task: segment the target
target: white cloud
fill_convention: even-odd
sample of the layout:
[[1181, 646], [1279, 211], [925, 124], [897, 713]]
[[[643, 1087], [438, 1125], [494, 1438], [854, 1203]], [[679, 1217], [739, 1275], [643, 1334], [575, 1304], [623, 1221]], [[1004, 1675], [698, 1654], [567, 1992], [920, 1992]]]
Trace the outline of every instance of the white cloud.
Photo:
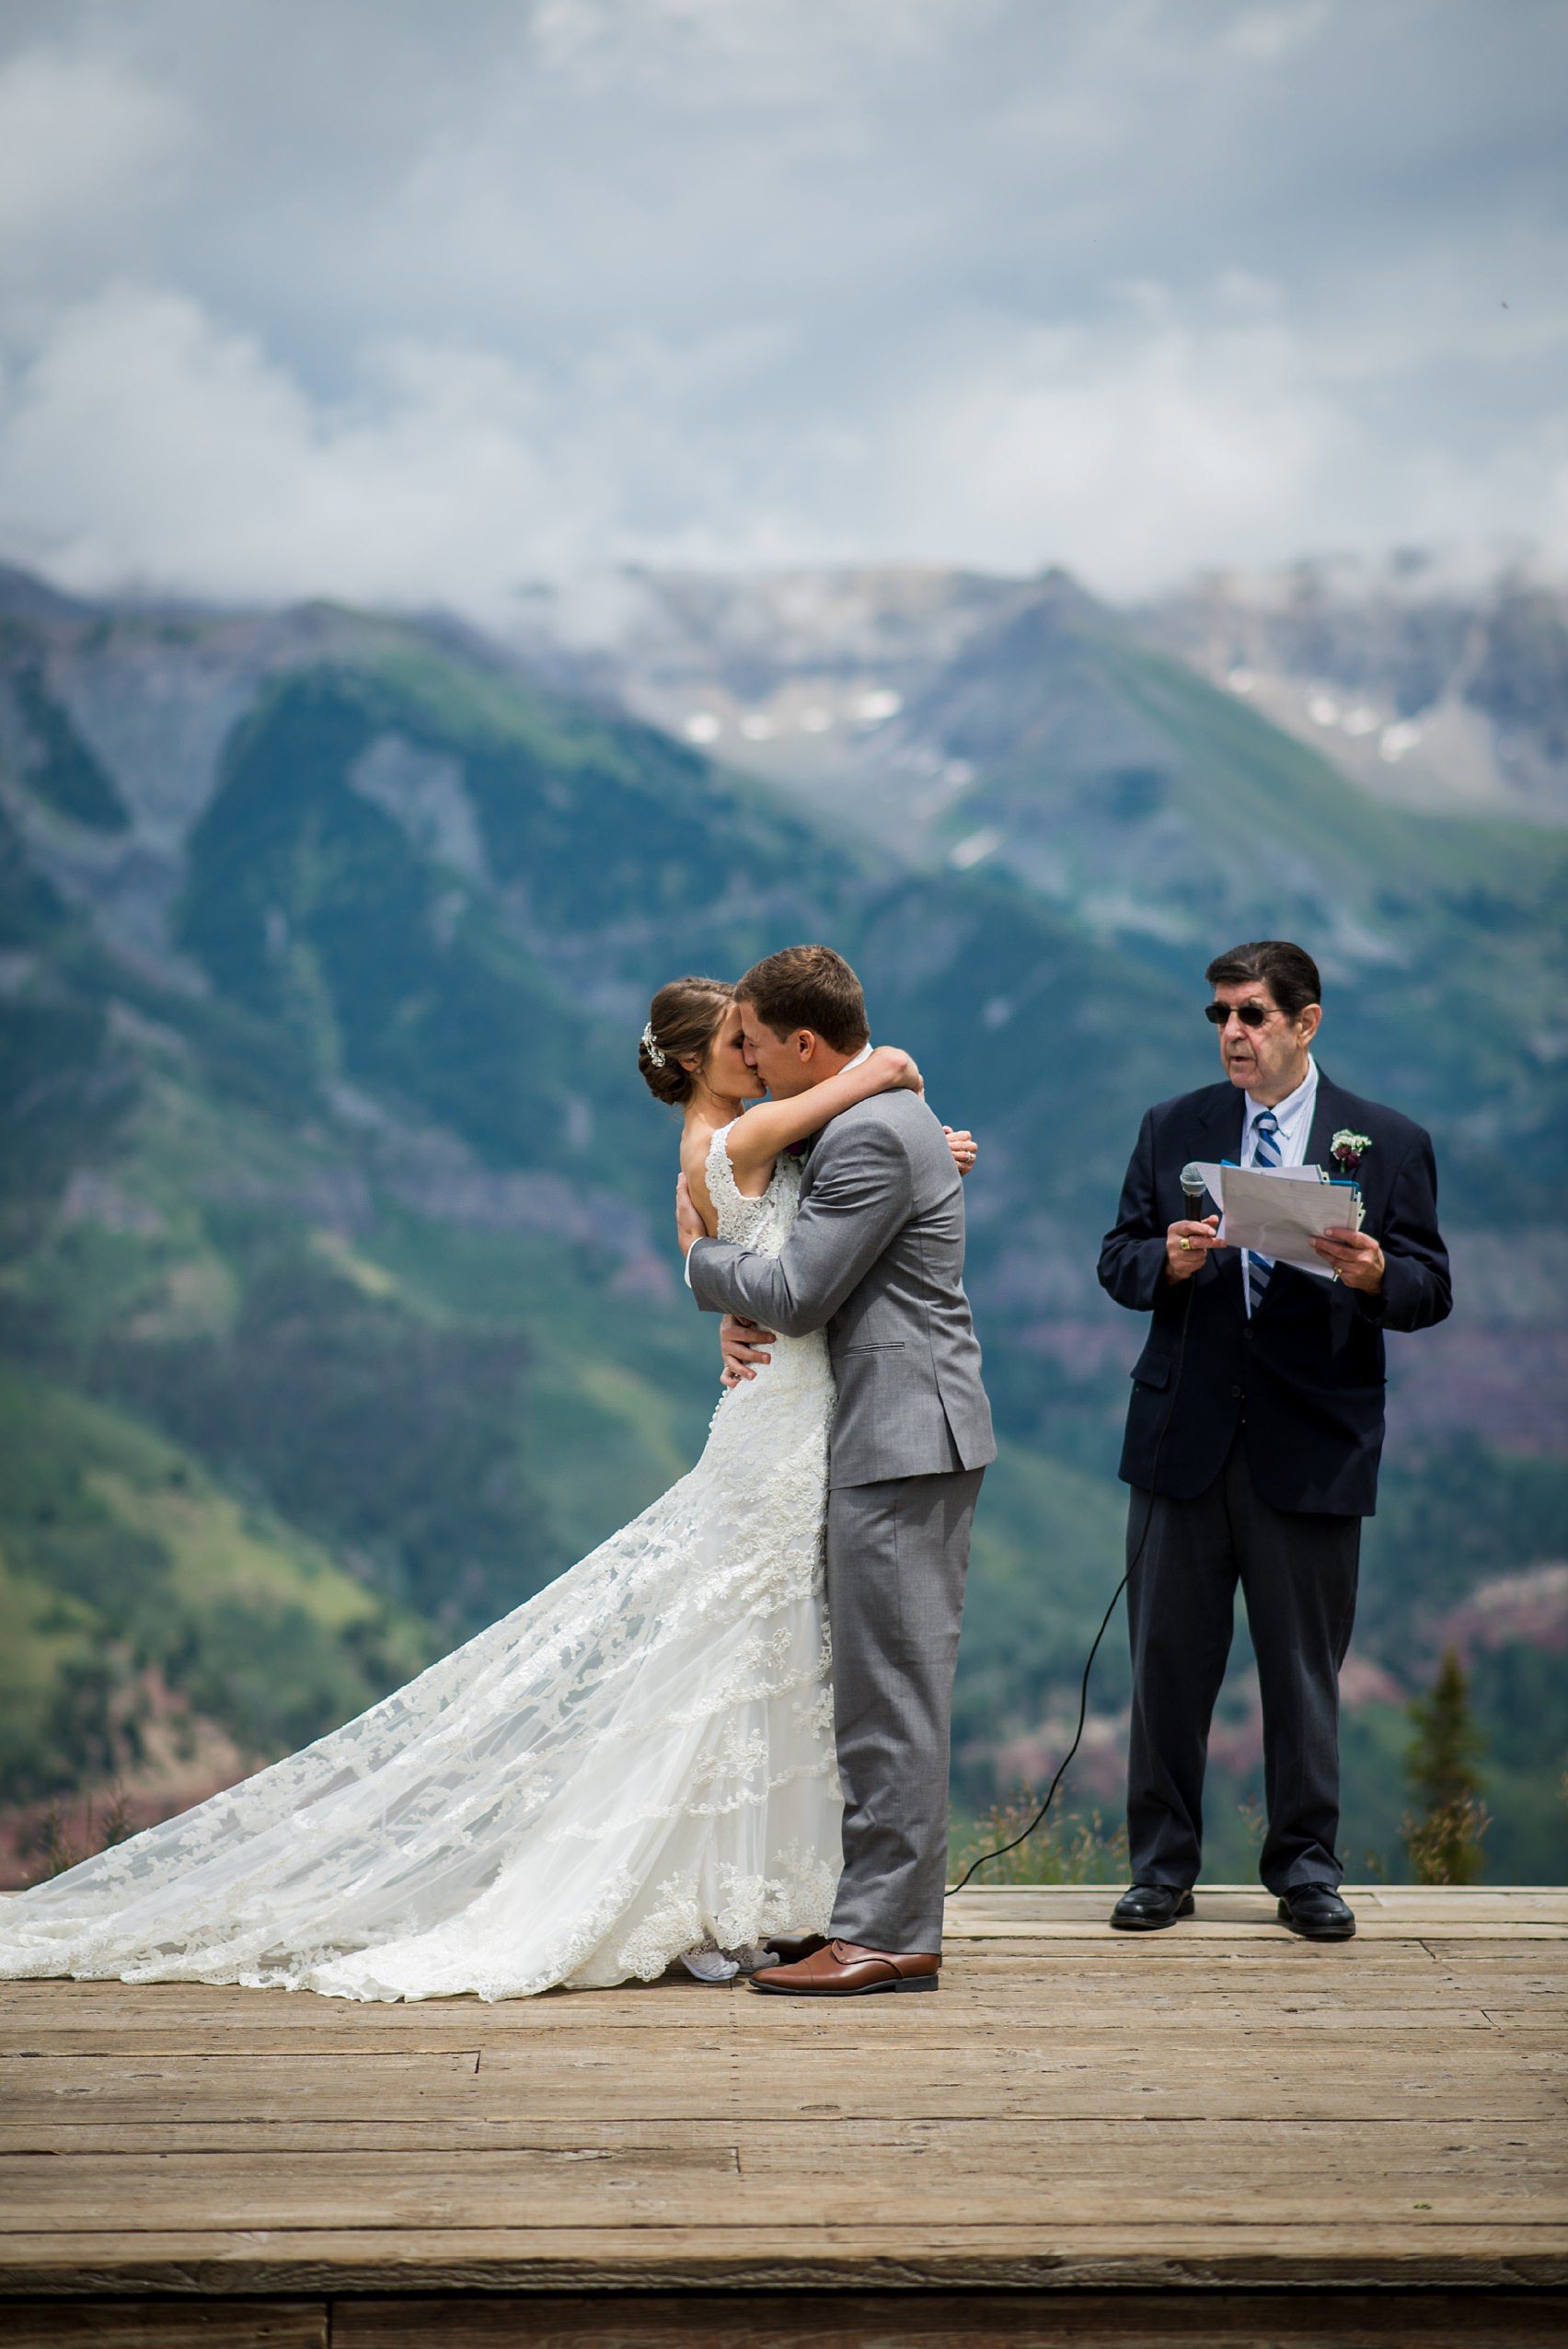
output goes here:
[[716, 336], [708, 348], [669, 348], [636, 334], [592, 350], [570, 378], [472, 346], [390, 340], [366, 353], [352, 396], [316, 399], [250, 335], [222, 325], [185, 295], [122, 282], [59, 315], [36, 358], [0, 388], [0, 544], [64, 585], [90, 593], [133, 582], [242, 600], [318, 593], [419, 606], [444, 601], [494, 624], [506, 617], [521, 583], [621, 559], [702, 563], [940, 555], [1012, 571], [1056, 559], [1109, 592], [1133, 591], [1205, 561], [1258, 562], [1301, 545], [1384, 546], [1419, 515], [1425, 538], [1535, 535], [1568, 560], [1568, 429], [1548, 429], [1469, 467], [1421, 445], [1392, 456], [1343, 402], [1329, 366], [1270, 311], [1267, 290], [1229, 288], [1206, 315], [1188, 317], [1147, 285], [1134, 288], [1117, 322], [1017, 330], [973, 321], [957, 352], [857, 432], [806, 414], [780, 443], [766, 412], [707, 413], [715, 384], [739, 390], [781, 355], [771, 341]]
[[927, 52], [953, 34], [974, 34], [1006, 0], [535, 0], [527, 20], [527, 52], [550, 71], [601, 87], [650, 80], [680, 89], [697, 102], [747, 97], [771, 102], [829, 90], [843, 71]]
[[285, 596], [306, 592], [480, 605], [521, 569], [569, 561], [614, 522], [603, 491], [552, 452], [537, 394], [505, 361], [472, 352], [391, 346], [375, 354], [361, 398], [331, 406], [316, 402], [247, 334], [224, 330], [184, 295], [121, 284], [62, 315], [35, 362], [8, 386], [0, 446], [0, 503], [10, 544], [65, 584], [89, 590], [133, 579], [224, 596]]
[[[710, 561], [720, 550], [714, 514], [732, 510], [740, 487], [714, 457], [681, 434], [678, 411], [689, 389], [746, 364], [720, 336], [708, 351], [668, 352], [639, 337], [596, 351], [571, 382], [554, 381], [493, 352], [403, 340], [367, 352], [352, 398], [317, 400], [248, 334], [222, 326], [185, 295], [123, 282], [59, 315], [36, 357], [0, 387], [0, 539], [10, 555], [85, 593], [133, 583], [228, 597], [282, 597], [317, 592], [421, 606], [442, 600], [493, 621], [504, 615], [517, 583], [607, 559], [659, 553]], [[769, 551], [767, 516], [757, 516], [754, 547]]]
[[1330, 0], [1268, 0], [1266, 5], [1247, 6], [1224, 28], [1222, 36], [1227, 45], [1239, 54], [1268, 64], [1309, 42], [1327, 28], [1331, 16]]
[[984, 368], [960, 374], [913, 419], [904, 463], [940, 501], [940, 536], [963, 531], [1009, 568], [1031, 568], [1044, 549], [1103, 586], [1120, 589], [1187, 562], [1195, 545], [1231, 560], [1262, 538], [1275, 546], [1321, 515], [1325, 497], [1355, 454], [1344, 415], [1320, 392], [1289, 333], [1271, 326], [1211, 329], [1163, 318], [1118, 333], [1067, 328], [1032, 330]]
[[192, 145], [190, 118], [178, 95], [110, 59], [39, 47], [21, 52], [0, 67], [0, 255], [12, 285], [36, 284], [89, 256], [100, 259], [106, 237], [122, 237], [177, 192], [180, 164]]
[[501, 612], [519, 581], [627, 558], [710, 563], [897, 556], [1024, 568], [1063, 559], [1101, 587], [1138, 588], [1199, 561], [1269, 561], [1310, 547], [1517, 533], [1567, 553], [1568, 227], [1555, 168], [1554, 64], [1568, 50], [1568, 13], [1528, 0], [1487, 19], [1427, 0], [470, 0], [438, 20], [422, 0], [49, 1], [50, 46], [0, 43], [0, 218], [24, 270], [0, 349], [0, 552], [85, 589], [140, 579], [229, 596], [332, 594]]

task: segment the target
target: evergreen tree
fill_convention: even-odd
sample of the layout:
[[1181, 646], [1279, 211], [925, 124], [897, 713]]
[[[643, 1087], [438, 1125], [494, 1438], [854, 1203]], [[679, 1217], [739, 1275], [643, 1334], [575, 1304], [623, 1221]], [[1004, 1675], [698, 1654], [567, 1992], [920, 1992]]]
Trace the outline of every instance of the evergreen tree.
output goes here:
[[1476, 1880], [1484, 1866], [1482, 1841], [1491, 1822], [1481, 1798], [1481, 1782], [1475, 1767], [1482, 1747], [1470, 1710], [1468, 1682], [1458, 1653], [1452, 1647], [1444, 1651], [1431, 1692], [1412, 1700], [1408, 1709], [1413, 1730], [1407, 1753], [1407, 1779], [1417, 1808], [1405, 1813], [1401, 1829], [1417, 1882], [1436, 1884], [1468, 1884]]

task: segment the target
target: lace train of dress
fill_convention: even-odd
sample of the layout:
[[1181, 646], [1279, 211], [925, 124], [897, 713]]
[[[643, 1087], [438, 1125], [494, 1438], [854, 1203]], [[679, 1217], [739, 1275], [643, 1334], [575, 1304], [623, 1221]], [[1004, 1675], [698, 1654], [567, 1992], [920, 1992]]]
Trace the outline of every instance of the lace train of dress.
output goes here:
[[[696, 1942], [728, 1948], [827, 1928], [839, 1869], [841, 1805], [835, 1757], [822, 1559], [832, 1379], [824, 1338], [778, 1341], [767, 1372], [721, 1398], [698, 1464], [646, 1510], [542, 1591], [360, 1717], [195, 1808], [0, 1904], [0, 1975], [193, 1981], [294, 1988], [367, 2001], [472, 1993], [490, 1999], [654, 1977]], [[783, 1159], [761, 1199], [739, 1195], [721, 1131], [707, 1166], [721, 1236], [777, 1253], [798, 1205], [798, 1170]]]

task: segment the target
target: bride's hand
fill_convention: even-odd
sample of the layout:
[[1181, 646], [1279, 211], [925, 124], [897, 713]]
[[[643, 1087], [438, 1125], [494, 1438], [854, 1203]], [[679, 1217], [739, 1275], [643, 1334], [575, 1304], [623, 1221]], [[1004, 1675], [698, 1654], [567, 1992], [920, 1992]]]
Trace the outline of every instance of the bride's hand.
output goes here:
[[956, 1129], [944, 1126], [943, 1130], [959, 1173], [963, 1176], [972, 1171], [977, 1157], [977, 1143], [969, 1129]]
[[884, 1089], [909, 1089], [923, 1096], [925, 1089], [923, 1076], [912, 1055], [898, 1047], [879, 1046], [872, 1051], [870, 1066], [882, 1076]]

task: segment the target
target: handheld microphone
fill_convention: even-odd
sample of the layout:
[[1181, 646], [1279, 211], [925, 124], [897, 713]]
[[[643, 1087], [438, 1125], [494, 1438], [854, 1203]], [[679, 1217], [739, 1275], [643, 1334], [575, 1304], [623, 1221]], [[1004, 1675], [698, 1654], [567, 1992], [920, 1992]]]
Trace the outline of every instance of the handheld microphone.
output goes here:
[[1190, 1162], [1182, 1167], [1180, 1178], [1185, 1208], [1189, 1220], [1203, 1221], [1203, 1203], [1206, 1187], [1201, 1169], [1195, 1162]]

